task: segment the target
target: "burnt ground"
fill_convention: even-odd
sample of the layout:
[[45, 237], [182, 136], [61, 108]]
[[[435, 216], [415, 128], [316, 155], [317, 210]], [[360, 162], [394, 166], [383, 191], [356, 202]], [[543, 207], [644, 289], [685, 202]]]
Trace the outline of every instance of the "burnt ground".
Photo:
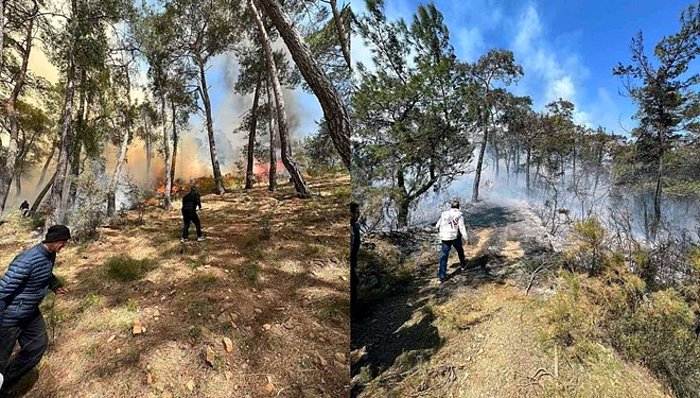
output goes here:
[[[465, 249], [468, 265], [466, 271], [461, 271], [456, 254], [452, 249], [448, 269], [449, 280], [440, 286], [436, 278], [439, 253], [434, 231], [431, 226], [383, 235], [367, 236], [368, 247], [380, 247], [386, 243], [395, 246], [407, 275], [383, 297], [370, 303], [359, 316], [353, 316], [351, 342], [352, 397], [397, 397], [402, 396], [441, 397], [507, 397], [540, 396], [542, 386], [530, 377], [540, 369], [551, 369], [551, 359], [543, 349], [538, 338], [538, 316], [540, 297], [546, 297], [551, 288], [543, 283], [526, 296], [525, 292], [532, 270], [527, 267], [530, 261], [550, 255], [561, 243], [549, 235], [534, 212], [523, 202], [498, 203], [493, 201], [485, 201], [464, 209], [470, 237]], [[626, 393], [633, 391], [639, 380], [649, 381], [634, 368], [619, 383]], [[645, 386], [652, 396], [664, 396], [652, 381]], [[591, 380], [604, 376], [609, 370], [584, 374]], [[379, 283], [390, 280], [384, 276]]]

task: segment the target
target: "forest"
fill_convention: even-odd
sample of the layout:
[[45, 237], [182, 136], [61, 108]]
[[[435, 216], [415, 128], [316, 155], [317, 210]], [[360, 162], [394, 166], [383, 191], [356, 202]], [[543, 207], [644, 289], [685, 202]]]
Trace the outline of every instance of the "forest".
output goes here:
[[[275, 189], [277, 168], [289, 175], [300, 198], [310, 196], [302, 171], [299, 155], [324, 153], [305, 157], [332, 168], [349, 167], [349, 115], [344, 101], [349, 92], [349, 7], [330, 1], [285, 3], [217, 0], [144, 2], [120, 1], [11, 1], [3, 2], [3, 20], [0, 34], [2, 89], [4, 101], [0, 195], [1, 211], [30, 194], [31, 211], [38, 223], [47, 226], [67, 222], [88, 233], [124, 206], [132, 207], [157, 191], [162, 192], [162, 206], [167, 209], [178, 178], [212, 177], [205, 190], [221, 194], [227, 189], [219, 146], [231, 140], [243, 141], [241, 153], [227, 156], [227, 172], [252, 188], [256, 170], [267, 164], [270, 191]], [[238, 69], [228, 89], [246, 109], [231, 109], [229, 113], [243, 115], [231, 131], [221, 132], [221, 121], [215, 121], [211, 83], [212, 64], [225, 58]], [[289, 123], [305, 115], [290, 115], [285, 103], [295, 88], [315, 95], [324, 114], [317, 131], [307, 138], [292, 135]], [[195, 131], [198, 124], [202, 126], [190, 141], [183, 134]], [[54, 70], [55, 80], [46, 77], [45, 69]], [[197, 155], [201, 147], [211, 160]], [[301, 150], [293, 156], [293, 146]]]

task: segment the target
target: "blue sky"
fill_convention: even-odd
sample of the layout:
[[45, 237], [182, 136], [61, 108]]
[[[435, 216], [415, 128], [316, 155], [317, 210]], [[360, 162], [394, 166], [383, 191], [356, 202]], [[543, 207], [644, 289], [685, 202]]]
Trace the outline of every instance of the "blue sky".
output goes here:
[[[595, 127], [599, 125], [622, 135], [636, 124], [632, 118], [635, 108], [631, 100], [621, 95], [622, 87], [620, 79], [611, 75], [612, 68], [619, 62], [630, 63], [630, 39], [642, 29], [649, 54], [661, 37], [678, 31], [678, 16], [692, 2], [671, 0], [611, 1], [592, 0], [586, 1], [559, 1], [549, 0], [527, 1], [464, 0], [460, 1], [438, 0], [434, 2], [443, 13], [458, 55], [464, 60], [473, 61], [490, 48], [505, 48], [513, 51], [517, 62], [524, 67], [525, 77], [511, 90], [520, 95], [531, 95], [536, 109], [541, 110], [546, 103], [559, 97], [570, 100], [576, 105], [576, 121]], [[399, 17], [410, 20], [418, 5], [425, 2], [414, 0], [386, 0], [386, 13], [392, 19]], [[369, 61], [368, 53], [359, 40], [354, 40], [355, 61]], [[352, 0], [353, 9], [357, 12], [365, 9], [363, 0]]]

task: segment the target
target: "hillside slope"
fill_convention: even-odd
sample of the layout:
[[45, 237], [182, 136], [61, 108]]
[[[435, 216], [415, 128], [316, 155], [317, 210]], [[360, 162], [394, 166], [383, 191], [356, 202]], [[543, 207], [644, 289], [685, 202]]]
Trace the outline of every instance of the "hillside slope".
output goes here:
[[[148, 207], [141, 226], [134, 211], [126, 214], [118, 228], [102, 228], [98, 241], [72, 245], [59, 254], [55, 273], [67, 280], [69, 295], [46, 298], [43, 308], [52, 344], [40, 365], [38, 380], [26, 397], [310, 397], [347, 395], [349, 382], [347, 352], [349, 341], [349, 297], [346, 205], [349, 198], [349, 178], [345, 176], [310, 180], [312, 200], [295, 199], [292, 186], [284, 185], [274, 195], [259, 187], [248, 193], [239, 189], [221, 196], [203, 195], [202, 223], [208, 242], [180, 244], [181, 218], [177, 201], [172, 212]], [[1, 271], [21, 249], [33, 244], [28, 221], [0, 226]], [[106, 262], [119, 255], [145, 261], [112, 260], [111, 268]]]
[[376, 300], [364, 318], [352, 323], [353, 395], [364, 397], [660, 397], [668, 396], [659, 382], [645, 368], [624, 362], [613, 350], [603, 346], [597, 347], [600, 353], [595, 360], [582, 364], [563, 360], [546, 345], [541, 337], [542, 315], [552, 288], [545, 283], [526, 294], [530, 272], [527, 262], [561, 245], [548, 235], [534, 213], [522, 203], [482, 202], [466, 211], [466, 219], [472, 238], [465, 250], [469, 265], [467, 272], [457, 272], [459, 262], [453, 249], [450, 260], [451, 277], [443, 286], [436, 283], [438, 248], [433, 244], [434, 234], [429, 228], [406, 233], [368, 238], [370, 245], [389, 254], [388, 243], [404, 252], [403, 271], [409, 273], [393, 295]]

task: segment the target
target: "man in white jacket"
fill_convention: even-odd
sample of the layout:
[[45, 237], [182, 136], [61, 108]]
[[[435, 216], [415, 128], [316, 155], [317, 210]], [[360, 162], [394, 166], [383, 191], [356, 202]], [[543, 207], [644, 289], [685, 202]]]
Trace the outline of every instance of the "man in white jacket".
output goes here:
[[439, 237], [442, 242], [440, 263], [438, 276], [441, 284], [446, 278], [447, 261], [451, 247], [454, 246], [457, 252], [462, 267], [464, 267], [466, 264], [462, 243], [462, 237], [466, 238], [467, 234], [465, 226], [463, 214], [460, 210], [460, 204], [458, 200], [454, 200], [451, 205], [451, 209], [444, 211], [436, 225], [439, 231]]

